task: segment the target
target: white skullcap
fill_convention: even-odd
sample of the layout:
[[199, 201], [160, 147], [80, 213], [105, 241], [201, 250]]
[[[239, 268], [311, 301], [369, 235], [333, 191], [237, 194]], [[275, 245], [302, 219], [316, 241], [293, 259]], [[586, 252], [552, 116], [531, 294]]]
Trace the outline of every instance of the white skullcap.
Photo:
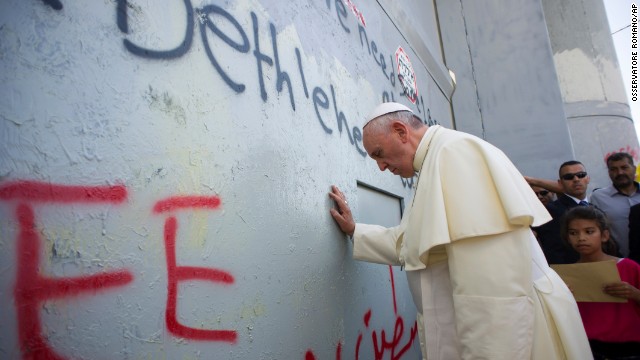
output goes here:
[[401, 111], [408, 111], [414, 114], [408, 107], [402, 104], [394, 102], [386, 102], [388, 103], [383, 103], [379, 105], [367, 116], [366, 121], [363, 127], [367, 125], [371, 121], [376, 118], [390, 113]]

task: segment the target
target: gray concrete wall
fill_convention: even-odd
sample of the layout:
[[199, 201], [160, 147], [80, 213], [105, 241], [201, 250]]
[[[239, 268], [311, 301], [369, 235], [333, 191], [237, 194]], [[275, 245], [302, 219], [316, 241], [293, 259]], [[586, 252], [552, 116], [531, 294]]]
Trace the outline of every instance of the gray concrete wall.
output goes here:
[[[150, 358], [300, 359], [418, 357], [415, 313], [401, 269], [352, 261], [350, 243], [340, 233], [327, 212], [332, 205], [327, 196], [331, 183], [340, 186], [350, 199], [356, 218], [362, 217], [358, 184], [376, 188], [408, 201], [412, 183], [378, 171], [374, 162], [365, 158], [361, 136], [362, 119], [378, 102], [392, 100], [405, 103], [429, 124], [438, 123], [483, 137], [505, 151], [524, 174], [555, 178], [558, 160], [591, 153], [586, 140], [596, 132], [602, 149], [594, 158], [618, 147], [636, 146], [628, 132], [616, 141], [628, 122], [616, 85], [578, 85], [548, 34], [541, 1], [393, 1], [363, 2], [343, 1], [289, 2], [249, 0], [217, 2], [194, 0], [73, 2], [66, 0], [3, 1], [0, 5], [0, 259], [0, 357], [5, 358]], [[396, 52], [403, 47], [415, 74], [417, 93], [412, 103], [399, 82]], [[601, 78], [613, 79], [611, 62], [597, 54], [594, 71], [604, 69]], [[596, 44], [605, 44], [601, 26], [597, 28]], [[596, 115], [604, 120], [578, 126]], [[448, 70], [456, 74], [455, 87]], [[551, 34], [559, 28], [552, 20]]]
[[605, 158], [612, 152], [623, 151], [631, 153], [637, 161], [640, 157], [637, 137], [631, 116], [602, 0], [583, 0], [555, 1], [543, 0], [544, 9], [561, 91], [576, 158], [584, 163], [591, 176], [591, 188], [607, 186], [611, 183], [606, 170]]
[[456, 128], [482, 137], [505, 151], [524, 174], [552, 178], [557, 172], [557, 160], [574, 156], [565, 116], [542, 7], [539, 1], [520, 0], [514, 1], [478, 1], [466, 0], [452, 1], [436, 0], [446, 66], [456, 74], [457, 86], [452, 99]]
[[[8, 0], [0, 4], [0, 318], [0, 358], [38, 358], [131, 359], [300, 359], [418, 357], [414, 310], [401, 269], [352, 261], [350, 243], [338, 230], [328, 212], [332, 204], [327, 195], [332, 183], [342, 187], [359, 215], [357, 181], [408, 199], [411, 182], [378, 171], [375, 163], [365, 158], [361, 140], [362, 118], [383, 99], [404, 102], [427, 121], [452, 127], [450, 105], [444, 91], [451, 83], [425, 66], [425, 55], [442, 70], [442, 57], [418, 45], [412, 47], [379, 4], [368, 2], [199, 1], [195, 0], [78, 2], [63, 0], [24, 1]], [[395, 53], [402, 46], [412, 63], [419, 90], [415, 105], [406, 98], [398, 80]]]

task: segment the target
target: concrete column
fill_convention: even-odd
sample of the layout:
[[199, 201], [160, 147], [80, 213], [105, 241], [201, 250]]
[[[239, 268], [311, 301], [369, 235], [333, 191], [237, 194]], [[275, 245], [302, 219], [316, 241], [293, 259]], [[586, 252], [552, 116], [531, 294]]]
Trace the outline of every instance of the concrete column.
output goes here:
[[573, 158], [573, 152], [554, 64], [542, 7], [540, 1], [523, 0], [511, 1], [493, 0], [480, 2], [469, 0], [448, 1], [436, 0], [436, 4], [446, 66], [456, 74], [457, 83], [452, 102], [457, 129], [478, 135], [502, 149], [514, 162], [524, 174], [549, 177], [556, 175], [558, 159]]
[[565, 111], [576, 158], [584, 163], [591, 175], [591, 188], [603, 187], [610, 184], [604, 161], [610, 152], [625, 151], [632, 153], [637, 159], [638, 141], [631, 116], [604, 6], [602, 0], [567, 0], [563, 1], [543, 0], [543, 6]]

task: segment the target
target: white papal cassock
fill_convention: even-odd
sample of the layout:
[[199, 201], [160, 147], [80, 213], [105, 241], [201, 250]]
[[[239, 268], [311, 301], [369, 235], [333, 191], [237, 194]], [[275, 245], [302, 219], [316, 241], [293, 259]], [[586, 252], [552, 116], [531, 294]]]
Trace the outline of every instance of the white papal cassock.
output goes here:
[[414, 199], [405, 212], [400, 225], [392, 228], [357, 223], [354, 234], [354, 258], [371, 262], [404, 266], [412, 295], [418, 311], [418, 319], [423, 356], [428, 360], [477, 359], [545, 359], [592, 359], [588, 342], [574, 298], [564, 283], [548, 265], [540, 248], [530, 229], [552, 219], [519, 172], [502, 151], [477, 137], [434, 125], [427, 130], [417, 150], [413, 166], [419, 173]]

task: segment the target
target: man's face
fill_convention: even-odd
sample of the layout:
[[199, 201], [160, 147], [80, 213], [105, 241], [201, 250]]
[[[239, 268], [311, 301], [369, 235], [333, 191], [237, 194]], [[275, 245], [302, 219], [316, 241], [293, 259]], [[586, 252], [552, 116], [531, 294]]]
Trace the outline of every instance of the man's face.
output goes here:
[[[363, 144], [365, 149], [371, 158], [376, 161], [380, 170], [383, 171], [388, 170], [394, 174], [406, 178], [410, 178], [414, 176], [413, 160], [415, 153], [415, 149], [412, 149], [403, 138], [402, 133], [393, 128], [391, 123], [387, 129], [378, 129], [368, 126], [364, 128], [363, 137]], [[403, 137], [406, 138], [406, 132]]]
[[611, 180], [614, 186], [618, 188], [629, 186], [633, 183], [636, 171], [636, 167], [629, 163], [628, 159], [623, 159], [621, 160], [608, 162], [608, 173]]
[[565, 193], [579, 199], [584, 199], [586, 194], [590, 178], [589, 178], [583, 165], [579, 164], [569, 165], [563, 167], [560, 171], [560, 178], [558, 181]]
[[552, 201], [553, 201], [553, 193], [543, 188], [535, 186], [532, 186], [532, 188], [538, 198], [541, 202], [545, 206]]

